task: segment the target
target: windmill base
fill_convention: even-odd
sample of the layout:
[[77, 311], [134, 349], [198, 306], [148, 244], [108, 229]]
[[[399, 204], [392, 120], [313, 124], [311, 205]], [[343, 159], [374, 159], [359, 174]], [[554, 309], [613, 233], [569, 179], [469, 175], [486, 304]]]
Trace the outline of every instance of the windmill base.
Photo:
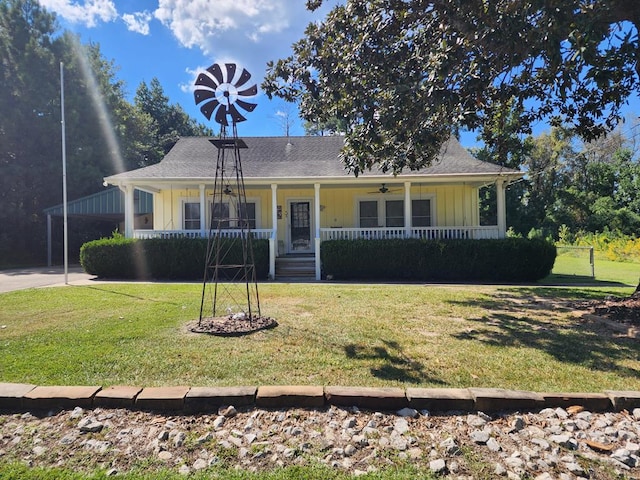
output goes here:
[[261, 317], [255, 316], [251, 319], [236, 319], [231, 316], [223, 316], [221, 317], [213, 317], [203, 318], [200, 322], [196, 321], [190, 323], [188, 326], [189, 331], [196, 333], [201, 333], [219, 336], [240, 336], [247, 335], [262, 330], [274, 328], [279, 325], [275, 319], [268, 317]]

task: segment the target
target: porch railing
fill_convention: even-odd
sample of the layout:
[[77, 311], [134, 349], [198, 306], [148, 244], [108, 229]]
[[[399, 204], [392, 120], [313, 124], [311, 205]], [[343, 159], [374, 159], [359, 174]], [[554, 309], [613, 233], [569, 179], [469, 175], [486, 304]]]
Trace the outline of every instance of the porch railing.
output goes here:
[[[367, 239], [367, 240], [416, 238], [434, 240], [459, 239], [492, 239], [499, 238], [499, 231], [497, 226], [473, 226], [469, 227], [414, 227], [408, 232], [404, 227], [384, 228], [320, 228], [321, 241], [330, 240], [344, 240]], [[144, 239], [157, 238], [207, 238], [209, 232], [207, 231], [203, 234], [198, 230], [134, 230], [134, 238]], [[274, 231], [269, 229], [252, 229], [251, 234], [258, 239], [271, 239]], [[241, 229], [227, 229], [221, 231], [222, 236], [230, 238], [241, 236]]]
[[321, 228], [321, 240], [346, 240], [365, 239], [369, 240], [376, 239], [395, 239], [414, 238], [434, 240], [459, 239], [492, 239], [499, 238], [499, 230], [497, 226], [475, 226], [471, 227], [414, 227], [408, 232], [404, 227], [388, 228]]
[[[209, 235], [209, 231], [204, 232], [204, 234], [199, 230], [134, 230], [134, 238], [142, 239], [163, 238], [167, 239], [172, 238], [207, 238]], [[268, 239], [272, 237], [272, 229], [252, 229], [251, 232], [253, 238], [262, 239]], [[220, 231], [222, 237], [227, 238], [233, 238], [241, 236], [243, 230], [237, 229], [226, 229]]]

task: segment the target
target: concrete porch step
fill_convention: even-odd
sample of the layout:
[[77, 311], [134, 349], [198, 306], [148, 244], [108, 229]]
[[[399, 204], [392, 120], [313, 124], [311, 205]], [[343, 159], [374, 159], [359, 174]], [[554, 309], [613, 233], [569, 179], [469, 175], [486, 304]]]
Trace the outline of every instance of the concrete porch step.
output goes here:
[[276, 259], [276, 277], [294, 277], [315, 278], [315, 257], [311, 255], [305, 255], [303, 256], [281, 256]]

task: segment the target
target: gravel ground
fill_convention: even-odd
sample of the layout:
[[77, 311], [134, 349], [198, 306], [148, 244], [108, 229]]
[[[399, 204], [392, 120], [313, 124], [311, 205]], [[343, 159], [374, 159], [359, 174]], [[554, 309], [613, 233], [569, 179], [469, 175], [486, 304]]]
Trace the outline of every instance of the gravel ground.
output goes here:
[[216, 466], [261, 471], [292, 465], [322, 464], [351, 473], [355, 476], [395, 465], [410, 463], [450, 479], [496, 478], [569, 479], [603, 479], [640, 478], [640, 411], [612, 413], [591, 413], [578, 407], [549, 409], [533, 413], [514, 413], [489, 416], [481, 412], [438, 415], [407, 409], [391, 413], [370, 412], [332, 407], [319, 410], [292, 409], [282, 410], [237, 410], [232, 406], [211, 414], [178, 416], [119, 409], [76, 409], [37, 415], [26, 413], [0, 414], [0, 462], [23, 462], [31, 466], [58, 466], [87, 471], [99, 468], [114, 476], [138, 468], [168, 468], [184, 474]]

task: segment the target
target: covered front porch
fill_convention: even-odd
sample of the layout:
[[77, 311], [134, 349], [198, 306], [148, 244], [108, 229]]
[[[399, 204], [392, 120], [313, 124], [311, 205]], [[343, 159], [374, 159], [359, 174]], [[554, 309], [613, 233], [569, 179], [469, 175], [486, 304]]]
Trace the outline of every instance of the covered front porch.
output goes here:
[[[439, 182], [407, 181], [383, 184], [373, 179], [353, 179], [347, 184], [343, 181], [305, 185], [285, 179], [272, 183], [247, 182], [247, 201], [251, 203], [252, 221], [250, 232], [253, 237], [269, 240], [269, 276], [273, 279], [279, 276], [277, 265], [279, 259], [299, 256], [313, 259], [313, 278], [321, 280], [321, 256], [322, 242], [331, 240], [421, 239], [438, 240], [503, 238], [506, 232], [505, 190], [508, 178], [499, 178], [494, 181], [497, 189], [497, 225], [479, 225], [478, 188], [486, 183], [480, 180], [460, 182], [443, 179]], [[204, 183], [194, 184], [166, 184], [142, 185], [138, 183], [135, 188], [154, 194], [154, 224], [152, 230], [134, 229], [133, 216], [126, 212], [133, 212], [133, 186], [121, 186], [125, 194], [125, 236], [137, 238], [204, 238], [217, 233], [230, 237], [247, 234], [231, 222], [222, 230], [210, 229], [218, 208], [211, 203], [213, 185]], [[230, 194], [227, 211], [234, 211], [233, 198]]]

